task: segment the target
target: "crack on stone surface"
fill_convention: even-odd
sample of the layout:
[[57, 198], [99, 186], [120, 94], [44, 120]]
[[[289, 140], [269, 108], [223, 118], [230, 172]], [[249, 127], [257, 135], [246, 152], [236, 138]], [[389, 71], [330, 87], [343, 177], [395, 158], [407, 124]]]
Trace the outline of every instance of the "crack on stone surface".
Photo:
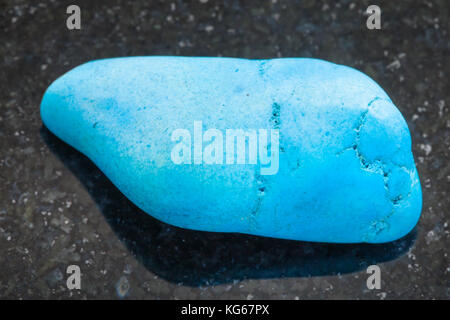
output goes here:
[[257, 224], [256, 219], [256, 217], [261, 207], [264, 196], [266, 191], [266, 187], [265, 184], [266, 182], [264, 177], [258, 173], [256, 173], [256, 177], [257, 191], [256, 195], [257, 197], [254, 205], [249, 216], [249, 227], [252, 229], [256, 229]]
[[268, 69], [269, 68], [267, 64], [268, 62], [267, 60], [264, 60], [260, 61], [258, 68], [258, 72], [261, 77], [263, 77], [265, 76]]
[[369, 109], [371, 105], [376, 101], [381, 100], [385, 100], [389, 102], [391, 102], [386, 99], [385, 99], [378, 97], [374, 97], [376, 98], [373, 98], [368, 104]]
[[[281, 104], [277, 103], [278, 102], [273, 102], [272, 104], [272, 108], [270, 122], [273, 129], [278, 129], [279, 131], [281, 124]], [[282, 144], [282, 139], [281, 132], [279, 132], [279, 152], [284, 154], [285, 150]]]
[[271, 124], [272, 122], [272, 127], [275, 129], [279, 129], [280, 127], [281, 122], [280, 117], [280, 112], [281, 106], [277, 102], [273, 102], [275, 103], [272, 103], [272, 115], [270, 119]]
[[[258, 186], [256, 191], [257, 195], [257, 198], [251, 212], [249, 216], [250, 226], [252, 228], [256, 228], [256, 217], [261, 207], [263, 199], [265, 195], [267, 188], [267, 180], [257, 172], [255, 174], [255, 179]], [[280, 130], [281, 122], [281, 104], [276, 101], [272, 96], [271, 115], [269, 121], [272, 129]], [[266, 60], [260, 62], [259, 67], [259, 75], [264, 76], [270, 67], [269, 67]], [[280, 154], [285, 152], [282, 142], [282, 136], [280, 131], [279, 134], [279, 152]], [[291, 92], [290, 97], [294, 96], [296, 90], [294, 88]]]
[[[267, 188], [266, 185], [267, 181], [262, 175], [257, 172], [255, 174], [255, 178], [257, 186], [257, 190], [256, 194], [257, 196], [256, 200], [249, 217], [250, 227], [252, 228], [256, 228], [256, 217], [261, 207], [264, 196]], [[271, 116], [269, 121], [273, 129], [280, 129], [281, 122], [280, 118], [281, 106], [278, 102], [272, 102]], [[279, 139], [279, 149], [280, 153], [286, 152], [281, 144], [281, 133]], [[264, 66], [265, 62], [260, 65]]]
[[[376, 97], [368, 103], [368, 108], [362, 112], [354, 129], [356, 133], [353, 145], [342, 150], [336, 153], [336, 157], [347, 151], [353, 149], [360, 163], [360, 168], [366, 171], [376, 173], [382, 175], [386, 198], [391, 203], [392, 209], [388, 214], [382, 218], [373, 221], [370, 226], [368, 231], [365, 236], [365, 240], [369, 240], [369, 235], [377, 235], [387, 228], [389, 228], [388, 220], [395, 212], [395, 208], [399, 205], [401, 201], [405, 199], [402, 194], [394, 197], [391, 194], [389, 187], [389, 179], [391, 172], [390, 170], [386, 169], [389, 165], [398, 167], [405, 171], [409, 174], [411, 181], [413, 181], [413, 176], [414, 172], [410, 170], [405, 166], [397, 164], [393, 162], [387, 162], [377, 159], [370, 161], [363, 155], [360, 149], [361, 131], [367, 120], [367, 115], [371, 109], [371, 105], [376, 101], [381, 100], [388, 100], [378, 97]], [[411, 195], [412, 185], [406, 197], [407, 198]]]

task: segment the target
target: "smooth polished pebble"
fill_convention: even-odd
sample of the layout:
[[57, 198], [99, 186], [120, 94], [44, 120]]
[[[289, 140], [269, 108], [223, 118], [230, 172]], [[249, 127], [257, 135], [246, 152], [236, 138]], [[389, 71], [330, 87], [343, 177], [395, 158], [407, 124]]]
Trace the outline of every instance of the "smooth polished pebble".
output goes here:
[[191, 57], [132, 57], [92, 61], [73, 69], [52, 83], [45, 93], [41, 105], [41, 116], [46, 127], [61, 139], [89, 157], [128, 198], [147, 213], [167, 223], [189, 229], [220, 232], [237, 232], [286, 239], [341, 243], [376, 243], [393, 241], [407, 234], [416, 224], [420, 216], [422, 201], [421, 188], [411, 149], [411, 138], [406, 122], [386, 93], [371, 79], [357, 70], [317, 59], [293, 58], [267, 60]]

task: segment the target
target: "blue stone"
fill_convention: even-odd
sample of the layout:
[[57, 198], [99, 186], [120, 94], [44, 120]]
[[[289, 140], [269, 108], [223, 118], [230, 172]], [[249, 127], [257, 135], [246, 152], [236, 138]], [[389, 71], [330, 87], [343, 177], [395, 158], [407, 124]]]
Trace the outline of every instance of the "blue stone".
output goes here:
[[411, 138], [406, 122], [387, 94], [371, 79], [355, 69], [319, 60], [299, 58], [260, 60], [223, 58], [167, 57], [135, 57], [102, 60], [86, 63], [70, 71], [52, 83], [40, 103], [43, 123], [57, 136], [90, 158], [118, 188], [128, 198], [147, 213], [167, 223], [184, 228], [218, 232], [235, 232], [286, 239], [340, 243], [381, 243], [395, 240], [407, 234], [416, 224], [420, 216], [422, 201], [421, 188], [411, 149]]

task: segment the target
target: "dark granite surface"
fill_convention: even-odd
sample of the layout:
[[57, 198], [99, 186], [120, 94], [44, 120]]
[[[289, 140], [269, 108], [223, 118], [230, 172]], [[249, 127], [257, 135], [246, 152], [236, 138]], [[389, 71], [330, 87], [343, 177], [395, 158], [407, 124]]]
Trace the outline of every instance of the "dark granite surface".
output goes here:
[[[230, 299], [308, 299], [315, 298], [338, 299], [448, 299], [450, 295], [449, 232], [449, 195], [450, 167], [449, 18], [450, 6], [448, 1], [328, 1], [205, 1], [91, 1], [0, 1], [0, 82], [2, 91], [0, 99], [0, 298], [67, 298]], [[316, 57], [355, 67], [370, 75], [386, 90], [407, 120], [412, 135], [413, 149], [423, 189], [423, 211], [418, 227], [404, 239], [384, 245], [332, 245], [280, 240], [235, 234], [218, 234], [184, 230], [161, 223], [138, 209], [122, 195], [88, 159], [53, 136], [42, 124], [39, 114], [40, 100], [47, 86], [60, 75], [79, 64], [93, 59], [133, 55], [166, 55], [223, 56], [253, 58], [291, 57]], [[382, 10], [382, 30], [368, 30], [363, 13], [369, 4], [378, 4]], [[82, 15], [81, 30], [66, 29], [66, 9], [69, 4], [79, 4]], [[81, 290], [68, 290], [66, 286], [66, 268], [73, 263], [81, 267]], [[377, 263], [381, 269], [382, 286], [380, 290], [368, 290], [366, 267]]]

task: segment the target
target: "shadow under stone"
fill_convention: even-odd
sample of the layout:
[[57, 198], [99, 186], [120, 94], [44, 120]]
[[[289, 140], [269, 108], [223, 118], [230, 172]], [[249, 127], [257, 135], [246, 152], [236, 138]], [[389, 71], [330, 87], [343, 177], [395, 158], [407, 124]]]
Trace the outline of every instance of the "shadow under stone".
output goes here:
[[360, 271], [370, 265], [392, 260], [405, 253], [414, 243], [416, 236], [416, 228], [403, 238], [386, 244], [328, 244], [285, 240], [234, 233], [218, 233], [188, 230], [172, 226], [155, 219], [138, 208], [120, 192], [104, 174], [85, 156], [59, 139], [44, 126], [41, 129], [41, 136], [50, 149], [71, 171], [83, 184], [97, 204], [105, 218], [119, 238], [136, 258], [150, 271], [171, 282], [192, 286], [216, 285], [246, 279], [320, 276], [342, 274]]

